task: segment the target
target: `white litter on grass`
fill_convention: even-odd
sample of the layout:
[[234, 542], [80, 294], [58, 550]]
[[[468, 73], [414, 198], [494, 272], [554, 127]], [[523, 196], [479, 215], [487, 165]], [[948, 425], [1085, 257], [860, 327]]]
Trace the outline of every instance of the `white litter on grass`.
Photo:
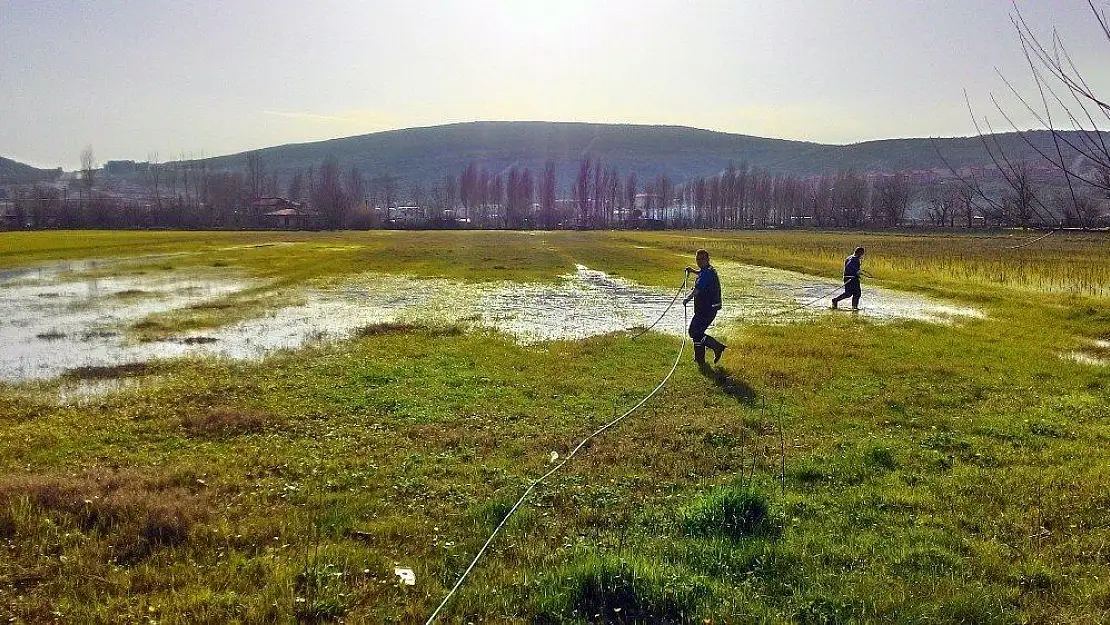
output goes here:
[[559, 453], [555, 451], [552, 451], [550, 455], [549, 462], [550, 463], [554, 463], [558, 461], [560, 457]]
[[412, 586], [416, 584], [416, 577], [414, 572], [412, 569], [399, 567], [395, 567], [394, 572], [395, 575], [400, 578], [402, 584]]

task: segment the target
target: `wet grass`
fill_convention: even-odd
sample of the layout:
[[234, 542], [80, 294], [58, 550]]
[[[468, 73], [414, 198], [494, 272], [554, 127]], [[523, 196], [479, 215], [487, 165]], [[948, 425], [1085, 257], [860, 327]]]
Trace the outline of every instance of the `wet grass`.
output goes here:
[[368, 325], [360, 328], [353, 334], [358, 337], [364, 338], [392, 334], [401, 334], [419, 332], [432, 336], [454, 336], [463, 333], [464, 329], [456, 324], [430, 325], [423, 325], [404, 322], [385, 322]]
[[[1110, 251], [1101, 239], [1055, 236], [1011, 259], [1016, 279], [995, 280], [978, 260], [996, 240], [831, 234], [634, 233], [394, 233], [291, 235], [296, 245], [280, 245], [284, 232], [208, 235], [106, 233], [82, 247], [53, 232], [4, 240], [27, 245], [28, 262], [119, 253], [198, 250], [197, 267], [219, 261], [249, 276], [293, 285], [371, 270], [469, 279], [549, 280], [581, 263], [659, 286], [675, 287], [693, 241], [725, 258], [833, 276], [856, 240], [869, 247], [868, 269], [896, 287], [917, 288], [981, 309], [987, 316], [944, 326], [910, 321], [881, 325], [839, 314], [803, 323], [732, 327], [722, 364], [703, 373], [685, 361], [670, 386], [644, 409], [590, 446], [523, 506], [454, 600], [443, 622], [587, 623], [694, 622], [1096, 623], [1110, 621], [1110, 496], [1110, 369], [1060, 358], [1067, 349], [1101, 350], [1092, 341], [1110, 336], [1103, 267], [1076, 265]], [[160, 382], [71, 407], [0, 386], [0, 615], [33, 622], [423, 622], [521, 491], [579, 438], [646, 394], [666, 371], [679, 340], [651, 333], [634, 342], [617, 335], [523, 347], [497, 334], [396, 324], [368, 327], [349, 341], [276, 354], [261, 363], [196, 359], [157, 364]], [[394, 566], [413, 568], [416, 586], [399, 584]]]
[[279, 420], [275, 415], [264, 411], [248, 409], [240, 409], [228, 407], [218, 407], [207, 409], [199, 409], [187, 412], [182, 419], [182, 426], [191, 434], [195, 436], [204, 436], [238, 434], [259, 432], [269, 424]]
[[136, 362], [107, 366], [84, 366], [71, 369], [67, 371], [64, 377], [73, 380], [102, 380], [140, 376], [151, 372], [152, 368], [147, 362]]
[[271, 310], [304, 302], [294, 289], [283, 290], [276, 286], [255, 286], [205, 302], [152, 314], [132, 324], [128, 329], [129, 336], [141, 342], [165, 340], [187, 332], [209, 330], [260, 316]]

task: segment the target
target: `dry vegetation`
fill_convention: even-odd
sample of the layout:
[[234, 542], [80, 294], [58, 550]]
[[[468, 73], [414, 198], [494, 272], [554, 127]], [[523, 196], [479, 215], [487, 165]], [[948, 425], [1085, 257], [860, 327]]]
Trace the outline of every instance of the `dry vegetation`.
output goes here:
[[225, 407], [219, 407], [188, 412], [182, 419], [182, 426], [191, 434], [195, 436], [230, 434], [241, 434], [261, 431], [265, 427], [276, 420], [275, 415], [260, 410], [240, 409]]
[[50, 522], [54, 532], [74, 530], [86, 537], [92, 545], [84, 547], [104, 551], [109, 559], [120, 564], [133, 564], [146, 558], [160, 548], [177, 546], [186, 542], [194, 525], [208, 516], [210, 511], [202, 481], [188, 474], [167, 474], [133, 469], [117, 470], [107, 469], [73, 474], [46, 473], [5, 476], [0, 482], [0, 524], [6, 538], [17, 541], [42, 531], [41, 522]]

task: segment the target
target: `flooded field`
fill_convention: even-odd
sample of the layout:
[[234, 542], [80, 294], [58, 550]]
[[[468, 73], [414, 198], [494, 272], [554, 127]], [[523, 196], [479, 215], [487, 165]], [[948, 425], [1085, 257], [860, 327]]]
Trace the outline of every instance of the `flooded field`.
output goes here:
[[[0, 335], [0, 622], [162, 622], [423, 622], [529, 485], [580, 449], [572, 463], [535, 488], [482, 557], [444, 622], [577, 622], [611, 606], [640, 621], [718, 622], [722, 614], [757, 621], [931, 621], [955, 613], [967, 622], [1110, 622], [1110, 583], [1098, 555], [1109, 537], [1105, 485], [1110, 463], [1110, 318], [1105, 298], [1082, 295], [1104, 279], [1110, 240], [1060, 235], [1018, 250], [982, 252], [999, 241], [965, 237], [803, 232], [131, 232], [90, 231], [0, 234]], [[723, 283], [724, 307], [712, 332], [732, 346], [717, 362], [697, 367], [689, 350], [673, 361], [684, 327], [681, 303], [668, 310], [697, 247], [709, 248]], [[860, 311], [829, 310], [845, 255], [858, 243], [869, 249]], [[666, 311], [652, 336], [629, 340]], [[683, 614], [657, 611], [684, 596]]]
[[[667, 310], [675, 292], [646, 287], [582, 265], [552, 284], [503, 282], [468, 283], [439, 279], [417, 279], [393, 274], [364, 274], [335, 283], [307, 288], [294, 294], [303, 303], [271, 309], [253, 318], [205, 331], [190, 331], [155, 340], [138, 340], [131, 331], [145, 319], [210, 303], [254, 285], [251, 281], [223, 276], [185, 275], [174, 270], [155, 275], [104, 276], [105, 266], [89, 263], [5, 272], [0, 281], [0, 338], [5, 346], [0, 359], [0, 380], [11, 382], [53, 378], [63, 374], [192, 355], [210, 355], [237, 359], [258, 358], [275, 350], [296, 348], [312, 341], [342, 339], [367, 326], [385, 323], [451, 324], [506, 333], [522, 344], [554, 340], [572, 340], [646, 326], [668, 311], [655, 329], [678, 336], [685, 332], [681, 302]], [[724, 262], [718, 266], [725, 289], [725, 303], [716, 323], [721, 326], [733, 323], [787, 322], [823, 314], [838, 283], [788, 271]], [[914, 319], [938, 322], [980, 315], [977, 311], [903, 293], [869, 288], [857, 316], [875, 321]]]
[[248, 283], [239, 279], [195, 278], [182, 275], [72, 278], [70, 272], [87, 269], [88, 265], [32, 271], [12, 272], [0, 285], [0, 340], [4, 347], [0, 356], [0, 380], [13, 381], [54, 377], [75, 368], [114, 365], [145, 360], [155, 355], [172, 355], [165, 345], [135, 344], [126, 336], [130, 325], [151, 315], [196, 305], [243, 289]]

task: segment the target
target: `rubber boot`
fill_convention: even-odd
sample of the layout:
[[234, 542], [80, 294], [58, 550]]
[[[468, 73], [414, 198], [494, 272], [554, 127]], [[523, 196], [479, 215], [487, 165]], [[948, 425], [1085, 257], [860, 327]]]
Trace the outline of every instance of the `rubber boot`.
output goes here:
[[694, 345], [694, 359], [696, 363], [701, 364], [705, 364], [705, 348], [704, 344], [696, 343]]
[[728, 347], [713, 337], [706, 335], [703, 340], [704, 345], [714, 352], [714, 364], [718, 363], [724, 350]]

